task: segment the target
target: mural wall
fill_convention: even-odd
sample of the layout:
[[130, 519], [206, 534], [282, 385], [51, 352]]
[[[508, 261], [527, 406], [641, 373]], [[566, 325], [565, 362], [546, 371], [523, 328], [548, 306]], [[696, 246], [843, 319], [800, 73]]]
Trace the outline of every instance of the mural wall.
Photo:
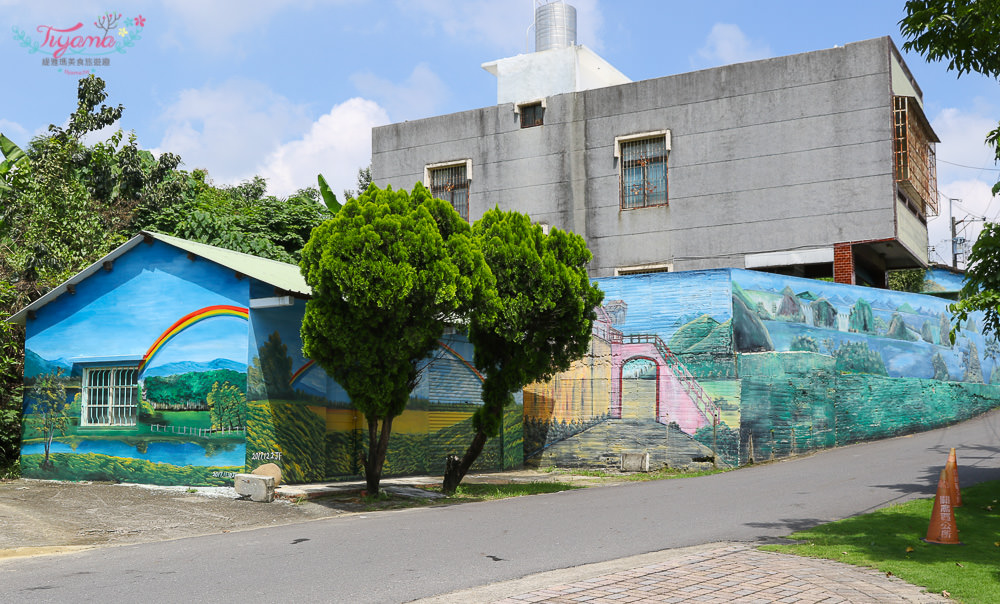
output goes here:
[[651, 467], [682, 466], [713, 459], [731, 465], [788, 456], [814, 449], [924, 430], [968, 418], [1000, 405], [1000, 388], [993, 386], [1000, 349], [995, 339], [985, 340], [975, 319], [961, 326], [952, 345], [946, 299], [740, 270], [717, 270], [621, 277], [598, 280], [607, 295], [595, 326], [590, 355], [550, 382], [525, 389], [525, 452], [527, 464], [596, 467], [616, 465], [623, 452], [649, 452]]
[[207, 261], [189, 259], [184, 253], [160, 242], [142, 243], [62, 296], [42, 308], [26, 324], [25, 379], [26, 387], [21, 468], [26, 477], [74, 480], [110, 480], [163, 484], [232, 485], [232, 474], [243, 470], [245, 457], [246, 389], [248, 326], [248, 281]]
[[[318, 366], [303, 357], [299, 330], [306, 302], [298, 301], [291, 307], [255, 310], [252, 316], [253, 349], [249, 367], [249, 416], [247, 440], [247, 464], [249, 470], [268, 462], [281, 466], [284, 479], [292, 483], [361, 475], [360, 457], [367, 443], [367, 425], [362, 414], [353, 409], [347, 393]], [[419, 382], [404, 413], [394, 420], [383, 474], [443, 474], [446, 455], [463, 453], [473, 436], [471, 416], [480, 403], [480, 377], [471, 363], [473, 347], [459, 334], [443, 337], [439, 349], [421, 365]], [[474, 469], [518, 468], [522, 463], [521, 407], [520, 403], [507, 410], [503, 434], [488, 442]]]
[[[530, 385], [507, 412], [502, 434], [489, 442], [475, 470], [538, 466], [617, 467], [622, 452], [648, 452], [652, 468], [713, 462], [731, 465], [789, 456], [810, 450], [920, 431], [968, 418], [1000, 405], [1000, 344], [982, 336], [978, 317], [960, 325], [952, 344], [947, 299], [733, 269], [639, 275], [598, 280], [605, 293], [587, 355], [547, 383]], [[274, 297], [273, 287], [154, 240], [134, 247], [27, 319], [22, 471], [26, 477], [200, 485], [231, 484], [233, 474], [269, 463], [279, 464], [288, 483], [358, 476], [367, 426], [341, 387], [302, 354], [299, 330], [305, 303], [249, 310], [251, 299]], [[480, 404], [481, 377], [472, 365], [472, 347], [464, 336], [450, 333], [421, 365], [420, 380], [404, 413], [394, 421], [385, 474], [441, 474], [447, 454], [461, 454], [473, 436], [471, 416]]]

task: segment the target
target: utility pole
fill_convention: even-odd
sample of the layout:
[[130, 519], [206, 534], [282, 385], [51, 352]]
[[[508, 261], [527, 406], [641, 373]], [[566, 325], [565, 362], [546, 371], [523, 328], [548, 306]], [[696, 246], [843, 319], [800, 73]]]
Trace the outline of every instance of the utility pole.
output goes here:
[[952, 259], [952, 268], [957, 269], [957, 253], [956, 230], [956, 220], [953, 214], [951, 217], [951, 237]]

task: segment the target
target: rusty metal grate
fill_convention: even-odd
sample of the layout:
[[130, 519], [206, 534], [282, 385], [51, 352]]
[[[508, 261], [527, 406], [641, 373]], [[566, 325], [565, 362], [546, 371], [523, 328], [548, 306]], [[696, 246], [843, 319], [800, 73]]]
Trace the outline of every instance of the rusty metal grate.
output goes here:
[[893, 149], [895, 181], [917, 207], [918, 212], [921, 216], [938, 214], [937, 191], [936, 160], [935, 147], [921, 122], [913, 117], [909, 97], [901, 96], [893, 96], [893, 120], [894, 134]]
[[430, 176], [430, 189], [433, 196], [448, 202], [455, 208], [465, 221], [469, 221], [469, 190], [470, 186], [465, 165], [457, 165], [432, 169], [428, 172]]
[[659, 137], [622, 142], [620, 164], [621, 196], [621, 209], [629, 209], [668, 204], [668, 180], [666, 138], [660, 135]]

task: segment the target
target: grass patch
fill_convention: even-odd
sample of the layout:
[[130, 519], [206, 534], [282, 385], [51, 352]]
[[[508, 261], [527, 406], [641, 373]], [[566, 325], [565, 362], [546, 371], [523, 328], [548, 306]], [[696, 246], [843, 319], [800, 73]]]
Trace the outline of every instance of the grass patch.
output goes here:
[[967, 604], [1000, 602], [1000, 481], [990, 481], [962, 490], [963, 507], [954, 509], [960, 539], [964, 545], [938, 545], [925, 543], [920, 539], [926, 536], [933, 504], [933, 499], [917, 500], [791, 534], [790, 538], [805, 541], [800, 544], [762, 546], [765, 550], [834, 560], [851, 564], [875, 568], [936, 593], [948, 592], [951, 597]]
[[632, 481], [636, 482], [705, 476], [730, 471], [726, 468], [698, 470], [691, 470], [672, 468], [664, 468], [651, 472], [621, 472], [617, 470], [599, 470], [580, 468], [563, 469], [551, 467], [541, 468], [542, 472], [559, 475], [565, 475], [580, 476], [592, 478], [610, 479], [616, 481]]
[[581, 488], [581, 486], [557, 482], [532, 482], [530, 483], [488, 484], [460, 484], [451, 499], [466, 500], [470, 499], [483, 500], [492, 500], [529, 495], [552, 493]]

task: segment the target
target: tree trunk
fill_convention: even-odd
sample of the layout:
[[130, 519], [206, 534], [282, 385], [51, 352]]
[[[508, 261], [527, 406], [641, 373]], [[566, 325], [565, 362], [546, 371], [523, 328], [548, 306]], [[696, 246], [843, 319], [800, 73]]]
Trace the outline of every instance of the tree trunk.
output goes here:
[[44, 458], [42, 466], [43, 468], [47, 468], [50, 464], [49, 459], [51, 444], [54, 436], [54, 430], [50, 430], [48, 434], [44, 443]]
[[368, 419], [369, 429], [369, 443], [367, 459], [363, 459], [365, 470], [366, 488], [369, 496], [379, 495], [379, 485], [387, 451], [393, 418], [389, 417], [381, 419], [381, 429], [379, 429], [377, 418]]
[[446, 470], [443, 478], [442, 491], [445, 495], [450, 495], [454, 494], [458, 486], [471, 466], [481, 453], [488, 438], [485, 432], [478, 430], [471, 442], [463, 457], [459, 460], [458, 456], [453, 455], [448, 457], [446, 461]]
[[[442, 493], [452, 496], [471, 466], [480, 455], [489, 437], [482, 428], [478, 428], [473, 439], [461, 460], [453, 459], [458, 456], [450, 456], [446, 461], [446, 468], [442, 486]], [[490, 414], [492, 419], [498, 421], [500, 433], [503, 431], [503, 409], [507, 401], [505, 397], [498, 402], [486, 402], [484, 412]], [[503, 454], [501, 450], [501, 459]]]

